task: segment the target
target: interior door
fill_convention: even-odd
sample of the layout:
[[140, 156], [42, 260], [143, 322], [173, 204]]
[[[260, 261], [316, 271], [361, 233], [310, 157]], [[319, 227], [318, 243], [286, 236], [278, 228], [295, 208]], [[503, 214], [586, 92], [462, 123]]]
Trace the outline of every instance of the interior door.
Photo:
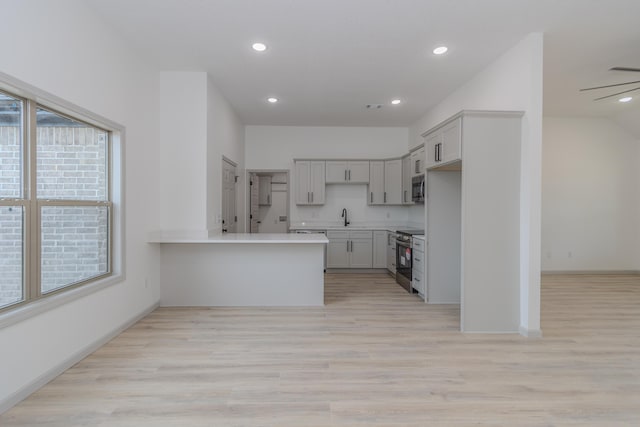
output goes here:
[[259, 233], [259, 192], [259, 178], [257, 174], [251, 172], [249, 181], [250, 187], [250, 233]]
[[223, 159], [222, 182], [222, 232], [236, 233], [237, 227], [236, 196], [236, 183], [235, 179], [236, 175], [236, 166], [226, 159]]

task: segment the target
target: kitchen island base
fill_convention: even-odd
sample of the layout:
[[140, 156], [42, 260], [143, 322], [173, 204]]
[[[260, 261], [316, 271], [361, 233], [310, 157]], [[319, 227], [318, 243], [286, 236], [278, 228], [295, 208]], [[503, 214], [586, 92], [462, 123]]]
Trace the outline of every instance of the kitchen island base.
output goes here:
[[324, 306], [324, 243], [309, 244], [289, 243], [269, 243], [253, 244], [227, 242], [223, 244], [201, 243], [165, 243], [161, 245], [161, 306]]

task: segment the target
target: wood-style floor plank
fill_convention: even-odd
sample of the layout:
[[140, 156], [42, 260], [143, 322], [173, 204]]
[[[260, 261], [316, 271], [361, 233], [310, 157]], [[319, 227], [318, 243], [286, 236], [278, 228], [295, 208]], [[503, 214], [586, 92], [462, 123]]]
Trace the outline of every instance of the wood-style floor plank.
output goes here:
[[450, 305], [431, 306], [408, 294], [385, 275], [327, 274], [325, 308], [160, 308], [0, 417], [1, 426], [351, 426], [627, 426], [640, 425], [640, 276], [544, 276], [542, 290], [542, 339], [528, 339], [515, 335], [462, 334], [458, 331], [459, 307]]

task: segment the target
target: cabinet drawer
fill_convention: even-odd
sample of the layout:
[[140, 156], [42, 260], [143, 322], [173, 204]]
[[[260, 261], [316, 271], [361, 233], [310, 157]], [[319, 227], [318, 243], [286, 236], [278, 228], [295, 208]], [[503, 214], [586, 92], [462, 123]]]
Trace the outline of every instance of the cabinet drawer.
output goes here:
[[412, 272], [412, 286], [419, 294], [424, 295], [425, 293], [425, 285], [423, 277], [424, 277], [422, 272], [418, 271], [414, 269]]
[[416, 239], [414, 238], [412, 242], [413, 248], [415, 250], [421, 251], [423, 252], [425, 251], [424, 246], [425, 248], [425, 241], [421, 239]]
[[424, 273], [425, 269], [424, 270], [425, 262], [425, 257], [424, 252], [418, 251], [417, 252], [414, 247], [413, 254], [413, 262], [412, 267], [413, 265], [413, 271], [418, 271], [422, 273]]

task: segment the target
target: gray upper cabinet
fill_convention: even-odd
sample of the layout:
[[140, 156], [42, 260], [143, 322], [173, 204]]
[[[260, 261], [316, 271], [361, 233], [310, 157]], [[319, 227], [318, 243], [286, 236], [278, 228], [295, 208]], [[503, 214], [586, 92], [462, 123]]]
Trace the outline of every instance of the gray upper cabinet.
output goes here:
[[326, 184], [340, 184], [344, 183], [363, 184], [369, 183], [369, 161], [350, 161], [333, 160], [329, 161], [326, 161]]
[[388, 160], [384, 162], [385, 164], [384, 171], [385, 179], [384, 192], [385, 190], [384, 200], [385, 204], [398, 205], [402, 204], [402, 159], [396, 159], [394, 160]]
[[461, 134], [462, 118], [459, 117], [454, 120], [442, 126], [425, 136], [425, 144], [427, 152], [427, 168], [445, 165], [462, 159], [461, 144]]
[[295, 199], [297, 205], [321, 205], [325, 203], [325, 161], [295, 161], [295, 172], [296, 180]]
[[370, 161], [370, 176], [368, 200], [369, 205], [402, 205], [402, 159], [394, 159], [396, 160], [376, 161]]
[[425, 147], [423, 146], [410, 153], [411, 170], [410, 173], [412, 177], [420, 175], [425, 172], [425, 166], [426, 160]]
[[379, 161], [370, 161], [370, 176], [368, 200], [367, 201], [369, 205], [377, 205], [384, 204], [384, 170], [385, 162], [381, 160]]
[[412, 200], [412, 180], [411, 157], [408, 155], [402, 158], [402, 204], [409, 205], [415, 204]]

